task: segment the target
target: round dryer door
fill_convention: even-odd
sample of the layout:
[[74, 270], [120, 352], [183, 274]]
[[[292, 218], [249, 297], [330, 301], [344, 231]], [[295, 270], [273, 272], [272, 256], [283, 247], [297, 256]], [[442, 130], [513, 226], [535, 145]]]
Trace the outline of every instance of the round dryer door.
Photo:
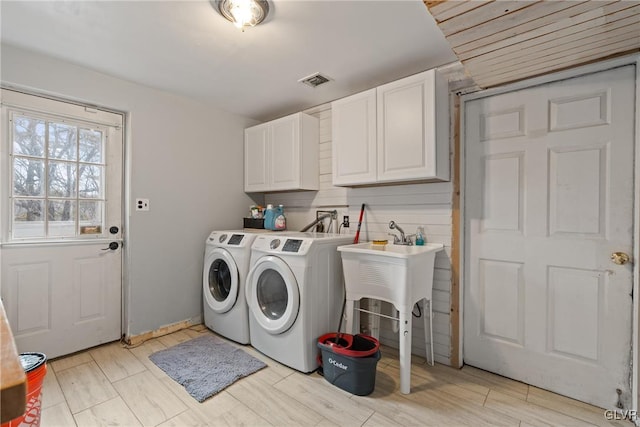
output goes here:
[[230, 310], [234, 305], [237, 299], [239, 286], [239, 276], [237, 266], [232, 256], [225, 250], [221, 248], [217, 248], [207, 254], [205, 261], [203, 276], [203, 291], [205, 300], [205, 304], [217, 313], [224, 313]]
[[287, 331], [297, 318], [299, 307], [299, 294], [298, 285], [294, 275], [286, 263], [276, 256], [266, 256], [259, 259], [250, 271], [247, 282], [246, 291], [248, 304], [252, 314], [261, 327], [271, 334], [278, 334]]

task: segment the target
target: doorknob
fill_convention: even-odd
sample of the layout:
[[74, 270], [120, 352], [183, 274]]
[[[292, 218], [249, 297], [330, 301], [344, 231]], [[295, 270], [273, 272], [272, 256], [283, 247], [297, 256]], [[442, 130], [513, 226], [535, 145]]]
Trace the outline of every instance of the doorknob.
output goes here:
[[611, 254], [611, 258], [612, 262], [618, 265], [623, 265], [627, 263], [630, 259], [629, 255], [623, 252], [615, 252]]
[[103, 251], [110, 250], [115, 250], [119, 248], [119, 243], [117, 242], [110, 242], [107, 248], [102, 249]]

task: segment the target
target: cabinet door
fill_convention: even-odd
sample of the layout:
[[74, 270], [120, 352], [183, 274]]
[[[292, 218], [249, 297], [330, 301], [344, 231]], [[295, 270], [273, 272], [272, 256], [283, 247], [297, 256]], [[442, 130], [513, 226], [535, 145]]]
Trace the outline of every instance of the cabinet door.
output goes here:
[[345, 98], [332, 102], [332, 145], [333, 185], [352, 185], [374, 183], [376, 179], [376, 88]]
[[300, 174], [300, 113], [296, 114], [279, 119], [270, 122], [271, 128], [271, 181], [269, 186], [271, 190], [286, 190], [299, 188]]
[[434, 92], [435, 70], [429, 71], [384, 85], [377, 88], [377, 178], [379, 182], [399, 181], [415, 179], [428, 179], [436, 176], [435, 113], [435, 96]]
[[269, 125], [259, 125], [245, 129], [244, 153], [244, 191], [251, 192], [267, 191], [269, 183]]

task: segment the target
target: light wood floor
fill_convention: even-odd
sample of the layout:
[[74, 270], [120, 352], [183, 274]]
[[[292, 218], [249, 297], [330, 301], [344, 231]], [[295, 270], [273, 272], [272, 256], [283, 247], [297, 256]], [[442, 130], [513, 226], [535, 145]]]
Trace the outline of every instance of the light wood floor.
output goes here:
[[306, 375], [290, 369], [262, 355], [250, 347], [242, 347], [248, 352], [266, 362], [268, 367], [236, 383], [203, 403], [199, 403], [148, 359], [149, 354], [209, 332], [205, 327], [200, 326], [148, 341], [139, 347], [126, 349], [119, 343], [108, 344], [50, 362], [43, 388], [43, 405], [41, 426], [85, 426], [108, 425], [133, 426], [270, 426], [484, 426], [555, 426], [614, 425], [630, 427], [632, 423], [607, 421], [601, 409], [471, 367], [459, 370], [436, 364], [434, 368], [415, 356], [412, 367], [412, 394], [400, 395], [397, 351], [384, 347], [383, 356], [378, 365], [375, 392], [365, 397], [352, 395], [331, 385], [316, 373]]

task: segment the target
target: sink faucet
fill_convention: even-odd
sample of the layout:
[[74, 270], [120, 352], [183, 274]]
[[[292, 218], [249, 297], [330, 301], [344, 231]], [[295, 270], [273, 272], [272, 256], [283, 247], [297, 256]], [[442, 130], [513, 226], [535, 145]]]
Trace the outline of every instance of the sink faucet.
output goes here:
[[403, 229], [394, 221], [390, 221], [389, 226], [390, 229], [397, 229], [400, 234], [400, 238], [396, 234], [390, 233], [388, 234], [394, 237], [394, 244], [401, 245], [413, 245], [413, 242], [411, 240], [411, 234], [410, 236], [406, 236]]
[[[325, 219], [330, 217], [332, 220], [337, 219], [337, 214], [338, 214], [337, 210], [332, 210], [334, 211], [316, 211], [317, 216], [316, 220], [315, 220], [300, 230], [302, 232], [306, 232], [312, 228], [313, 227], [317, 225]], [[336, 230], [332, 230], [333, 233], [337, 232]]]

